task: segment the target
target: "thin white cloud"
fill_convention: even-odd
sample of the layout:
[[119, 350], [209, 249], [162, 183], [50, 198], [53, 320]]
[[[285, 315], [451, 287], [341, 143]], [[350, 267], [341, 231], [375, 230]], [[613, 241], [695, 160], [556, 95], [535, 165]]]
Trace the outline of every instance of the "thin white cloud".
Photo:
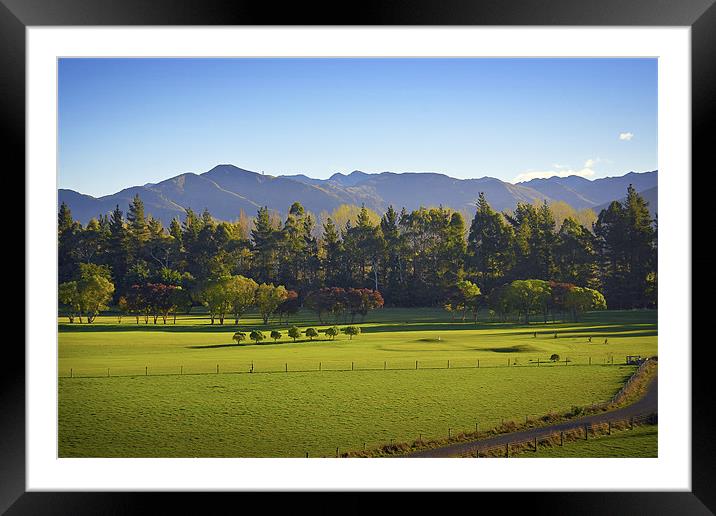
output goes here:
[[532, 179], [544, 179], [552, 177], [566, 177], [574, 175], [587, 178], [594, 176], [596, 173], [593, 169], [594, 165], [600, 161], [600, 158], [595, 159], [590, 159], [585, 160], [584, 166], [580, 169], [574, 169], [563, 166], [553, 165], [554, 169], [538, 171], [534, 170], [528, 170], [520, 174], [514, 178], [513, 183], [528, 181]]
[[631, 141], [634, 136], [634, 134], [630, 132], [623, 132], [619, 134], [619, 140], [624, 141]]

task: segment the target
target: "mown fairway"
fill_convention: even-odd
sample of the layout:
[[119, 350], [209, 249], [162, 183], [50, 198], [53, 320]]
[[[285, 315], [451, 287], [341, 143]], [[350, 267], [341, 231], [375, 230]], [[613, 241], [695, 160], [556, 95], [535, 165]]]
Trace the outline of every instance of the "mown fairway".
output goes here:
[[[477, 323], [453, 321], [442, 310], [386, 309], [370, 314], [360, 336], [292, 343], [285, 335], [281, 342], [236, 346], [231, 340], [235, 325], [211, 326], [204, 316], [179, 317], [176, 325], [136, 325], [134, 318], [100, 317], [93, 325], [59, 324], [59, 456], [302, 456], [332, 456], [337, 446], [342, 450], [416, 438], [445, 436], [451, 427], [453, 432], [473, 429], [477, 420], [484, 429], [504, 419], [517, 419], [607, 399], [617, 391], [632, 367], [602, 365], [613, 355], [615, 364], [623, 363], [625, 354], [657, 355], [656, 311], [631, 311], [588, 314], [581, 323], [519, 325], [483, 322]], [[254, 315], [238, 325], [241, 330], [285, 328], [276, 324], [263, 327]], [[546, 361], [553, 352], [572, 362], [537, 366], [534, 360]], [[320, 326], [307, 312], [291, 324]], [[272, 374], [247, 374], [253, 361], [255, 372], [280, 371]], [[508, 359], [519, 366], [507, 368]]]

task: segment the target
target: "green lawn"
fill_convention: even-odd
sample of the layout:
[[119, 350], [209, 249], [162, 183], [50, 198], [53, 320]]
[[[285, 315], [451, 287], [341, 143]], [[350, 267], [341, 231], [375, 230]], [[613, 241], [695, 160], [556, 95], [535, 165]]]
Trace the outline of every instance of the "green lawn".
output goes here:
[[[477, 420], [484, 429], [504, 419], [517, 419], [609, 399], [634, 368], [604, 364], [612, 354], [616, 365], [628, 354], [657, 355], [656, 311], [630, 311], [589, 314], [579, 323], [517, 325], [485, 322], [474, 323], [453, 321], [443, 311], [424, 309], [387, 309], [374, 312], [361, 326], [364, 333], [350, 341], [344, 334], [331, 341], [265, 343], [236, 346], [231, 340], [235, 325], [211, 326], [205, 316], [178, 317], [177, 325], [136, 325], [134, 318], [125, 318], [120, 326], [115, 317], [100, 317], [93, 325], [60, 323], [58, 356], [59, 390], [59, 456], [232, 456], [333, 456], [337, 446], [341, 451], [397, 441], [446, 436], [448, 431], [472, 430]], [[255, 314], [238, 325], [244, 331], [259, 327], [269, 331], [279, 325], [262, 326]], [[553, 352], [572, 362], [536, 366], [535, 360], [545, 361]], [[320, 327], [308, 312], [294, 323]], [[269, 374], [247, 374], [253, 361], [255, 372], [282, 371]], [[506, 367], [508, 361], [517, 360], [518, 367]], [[217, 364], [221, 373], [238, 372], [243, 374], [215, 374]]]
[[[261, 344], [236, 345], [231, 338], [237, 327], [233, 325], [210, 325], [206, 316], [179, 316], [177, 324], [137, 325], [134, 319], [125, 317], [120, 325], [115, 317], [100, 317], [91, 325], [68, 324], [61, 321], [59, 328], [58, 376], [80, 375], [105, 376], [109, 367], [111, 374], [145, 374], [145, 366], [150, 373], [215, 372], [217, 363], [222, 371], [248, 371], [253, 360], [255, 371], [284, 370], [286, 365], [294, 370], [327, 368], [364, 368], [414, 368], [416, 359], [421, 367], [446, 367], [449, 359], [452, 366], [475, 367], [479, 359], [481, 367], [507, 365], [508, 359], [524, 366], [538, 359], [543, 362], [555, 353], [575, 364], [602, 364], [612, 356], [615, 362], [623, 362], [626, 354], [652, 355], [657, 353], [656, 311], [630, 311], [587, 314], [580, 323], [518, 325], [497, 323], [452, 322], [444, 311], [425, 309], [385, 309], [370, 314], [367, 322], [360, 324], [363, 333], [352, 340], [341, 334], [333, 342], [324, 339], [294, 343], [285, 335], [286, 325], [272, 324], [264, 328], [256, 315], [245, 318], [238, 327], [244, 331], [256, 328], [264, 329], [265, 335], [273, 328], [283, 329], [284, 339], [275, 345], [270, 339]], [[307, 311], [293, 321], [303, 329], [309, 324], [323, 329]]]
[[516, 457], [541, 458], [593, 457], [598, 458], [624, 457], [635, 458], [658, 458], [658, 425], [653, 425], [637, 426], [632, 430], [627, 430], [616, 432], [611, 435], [604, 435], [597, 437], [592, 437], [588, 440], [567, 441], [563, 446], [539, 447], [537, 453], [529, 451], [516, 455]]

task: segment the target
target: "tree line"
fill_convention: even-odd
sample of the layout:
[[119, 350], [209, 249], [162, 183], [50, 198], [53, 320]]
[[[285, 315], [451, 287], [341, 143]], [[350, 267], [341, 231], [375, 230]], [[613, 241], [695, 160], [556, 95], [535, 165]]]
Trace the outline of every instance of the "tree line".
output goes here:
[[[125, 215], [118, 205], [112, 213], [90, 220], [85, 226], [74, 220], [66, 203], [61, 205], [58, 217], [58, 273], [64, 299], [72, 301], [75, 313], [92, 313], [98, 300], [89, 298], [88, 283], [102, 283], [102, 277], [114, 286], [111, 292], [105, 289], [106, 302], [119, 306], [120, 300], [136, 316], [138, 303], [164, 319], [181, 307], [204, 303], [214, 321], [230, 316], [236, 321], [249, 306], [258, 307], [264, 320], [274, 315], [287, 316], [302, 305], [317, 308], [319, 315], [340, 313], [352, 318], [366, 311], [359, 303], [377, 303], [392, 306], [456, 306], [459, 311], [472, 311], [471, 302], [483, 307], [516, 281], [534, 280], [578, 286], [603, 293], [610, 308], [656, 307], [657, 277], [657, 227], [646, 202], [630, 185], [624, 202], [613, 201], [589, 228], [568, 216], [558, 228], [550, 204], [519, 203], [513, 212], [495, 212], [481, 193], [469, 228], [460, 212], [441, 207], [397, 211], [391, 206], [381, 217], [364, 207], [339, 227], [329, 216], [318, 228], [315, 217], [295, 202], [282, 220], [264, 206], [251, 221], [217, 222], [206, 208], [200, 215], [188, 208], [183, 220], [173, 219], [166, 229], [159, 220], [147, 215], [141, 197], [135, 196]], [[481, 293], [465, 305], [454, 299], [461, 290], [474, 285]], [[495, 314], [517, 301], [492, 304]], [[369, 300], [362, 288], [379, 294], [380, 300]], [[323, 307], [334, 300], [335, 306]]]

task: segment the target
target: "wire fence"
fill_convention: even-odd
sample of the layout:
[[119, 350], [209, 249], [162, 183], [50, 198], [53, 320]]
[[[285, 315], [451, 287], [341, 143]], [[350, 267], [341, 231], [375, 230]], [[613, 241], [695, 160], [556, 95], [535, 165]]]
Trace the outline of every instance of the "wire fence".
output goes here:
[[86, 367], [62, 367], [57, 374], [61, 378], [97, 378], [120, 377], [228, 374], [295, 373], [385, 371], [463, 370], [468, 369], [499, 368], [513, 368], [595, 366], [621, 366], [630, 365], [626, 356], [623, 360], [613, 355], [583, 356], [577, 355], [556, 360], [545, 357], [507, 357], [503, 359], [492, 358], [471, 360], [466, 358], [450, 359], [404, 360], [357, 360], [353, 361], [343, 360], [311, 361], [304, 360], [294, 361], [233, 361], [192, 363], [188, 365], [155, 365], [151, 364], [130, 366]]
[[563, 426], [558, 430], [546, 431], [528, 438], [509, 440], [505, 443], [483, 446], [476, 445], [473, 451], [464, 456], [481, 457], [510, 457], [510, 453], [523, 453], [527, 451], [538, 452], [539, 446], [548, 447], [557, 445], [562, 446], [567, 442], [579, 439], [589, 440], [590, 435], [595, 438], [599, 435], [611, 435], [613, 429], [624, 430], [647, 424], [652, 425], [658, 423], [658, 412], [648, 412], [629, 417], [613, 418], [606, 417], [600, 420]]

